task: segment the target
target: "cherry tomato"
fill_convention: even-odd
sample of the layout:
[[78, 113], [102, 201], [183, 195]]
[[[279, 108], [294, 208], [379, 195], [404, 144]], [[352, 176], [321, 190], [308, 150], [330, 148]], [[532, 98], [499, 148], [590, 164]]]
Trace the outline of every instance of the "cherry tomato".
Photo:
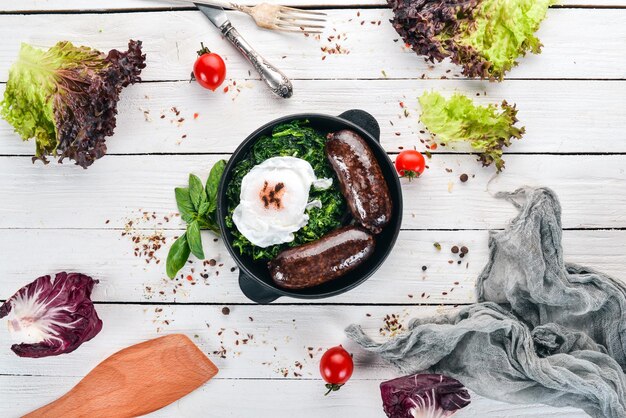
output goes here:
[[195, 62], [193, 68], [193, 74], [197, 82], [203, 87], [215, 91], [224, 81], [226, 74], [226, 67], [224, 61], [220, 55], [211, 52], [201, 43], [202, 48], [198, 52], [198, 57]]
[[340, 345], [329, 349], [325, 352], [320, 361], [320, 372], [323, 379], [327, 382], [326, 387], [328, 390], [325, 395], [327, 395], [332, 391], [337, 391], [349, 380], [353, 372], [354, 365], [351, 355]]
[[396, 159], [395, 166], [398, 173], [401, 177], [407, 177], [410, 179], [419, 176], [424, 172], [425, 166], [425, 160], [422, 154], [415, 150], [405, 150], [400, 153]]

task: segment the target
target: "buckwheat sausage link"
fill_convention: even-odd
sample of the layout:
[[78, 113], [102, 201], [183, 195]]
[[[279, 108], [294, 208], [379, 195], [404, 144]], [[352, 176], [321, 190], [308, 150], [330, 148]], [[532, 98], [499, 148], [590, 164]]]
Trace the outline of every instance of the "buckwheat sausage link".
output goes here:
[[392, 209], [392, 204], [387, 184], [384, 178], [380, 167], [370, 148], [358, 134], [349, 130], [343, 130], [329, 134], [325, 149], [327, 157], [338, 178], [341, 190], [347, 201], [349, 209], [356, 221], [369, 230], [376, 234], [380, 233], [382, 229], [390, 220]]
[[352, 270], [369, 258], [374, 251], [375, 243], [374, 236], [366, 230], [358, 226], [347, 226], [335, 230], [316, 241], [282, 251], [276, 257], [268, 263], [270, 274], [274, 282], [279, 286], [290, 289], [300, 289], [315, 286], [332, 280]]

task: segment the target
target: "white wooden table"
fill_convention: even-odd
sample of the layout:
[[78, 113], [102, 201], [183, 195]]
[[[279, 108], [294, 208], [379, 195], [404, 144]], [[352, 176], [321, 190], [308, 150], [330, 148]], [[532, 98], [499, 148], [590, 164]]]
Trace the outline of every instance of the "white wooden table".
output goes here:
[[[0, 326], [0, 417], [14, 417], [59, 397], [105, 357], [124, 347], [163, 334], [181, 332], [189, 335], [220, 368], [219, 375], [199, 390], [153, 415], [161, 417], [383, 417], [378, 384], [397, 373], [347, 340], [342, 329], [351, 322], [361, 323], [371, 335], [379, 335], [386, 314], [396, 314], [403, 320], [474, 302], [474, 280], [487, 258], [487, 229], [502, 228], [515, 213], [511, 206], [491, 197], [496, 190], [511, 190], [521, 185], [544, 185], [554, 188], [562, 200], [565, 252], [569, 261], [589, 264], [618, 277], [626, 270], [626, 53], [626, 0], [568, 0], [551, 9], [538, 34], [545, 46], [542, 55], [526, 57], [502, 83], [464, 80], [454, 65], [429, 65], [405, 48], [388, 21], [392, 13], [378, 0], [288, 0], [283, 3], [325, 8], [331, 23], [321, 40], [258, 30], [246, 17], [232, 13], [232, 21], [257, 49], [293, 79], [295, 95], [289, 100], [274, 99], [238, 53], [218, 35], [201, 14], [188, 7], [169, 8], [166, 3], [137, 0], [0, 0], [0, 93], [21, 41], [47, 47], [62, 39], [106, 50], [125, 47], [129, 38], [143, 40], [148, 59], [142, 83], [126, 89], [120, 102], [117, 132], [107, 142], [109, 153], [86, 171], [70, 164], [31, 164], [34, 142], [22, 143], [7, 124], [0, 120], [0, 300], [38, 276], [64, 270], [83, 272], [101, 280], [93, 295], [104, 324], [103, 332], [71, 354], [42, 359], [22, 359], [12, 354], [5, 325]], [[464, 92], [483, 102], [506, 100], [517, 103], [527, 135], [511, 147], [506, 157], [506, 170], [489, 183], [494, 170], [482, 168], [466, 150], [434, 152], [428, 171], [420, 180], [403, 184], [405, 206], [403, 228], [392, 256], [375, 276], [353, 291], [334, 298], [312, 302], [281, 298], [269, 306], [252, 305], [239, 291], [233, 264], [221, 242], [204, 232], [205, 254], [217, 264], [210, 267], [196, 261], [183, 272], [193, 280], [168, 281], [163, 267], [169, 246], [184, 227], [174, 215], [173, 187], [185, 184], [189, 171], [205, 177], [214, 160], [227, 157], [254, 128], [281, 115], [302, 112], [338, 113], [359, 107], [378, 117], [384, 146], [392, 154], [420, 143], [417, 96], [427, 89]], [[341, 343], [354, 353], [356, 367], [353, 379], [339, 392], [325, 398], [317, 367], [322, 349]], [[210, 93], [187, 81], [200, 40], [227, 59], [229, 92]], [[580, 410], [509, 405], [476, 396], [459, 417], [586, 417]], [[152, 257], [135, 253], [134, 236], [141, 245], [164, 239], [166, 244]], [[329, 34], [342, 34], [341, 48], [350, 53], [329, 55], [322, 52]], [[467, 265], [449, 264], [451, 245], [468, 245]], [[409, 108], [410, 117], [403, 117], [400, 100]], [[467, 184], [458, 180], [462, 172], [471, 175]], [[442, 252], [435, 251], [434, 241], [442, 244]]]

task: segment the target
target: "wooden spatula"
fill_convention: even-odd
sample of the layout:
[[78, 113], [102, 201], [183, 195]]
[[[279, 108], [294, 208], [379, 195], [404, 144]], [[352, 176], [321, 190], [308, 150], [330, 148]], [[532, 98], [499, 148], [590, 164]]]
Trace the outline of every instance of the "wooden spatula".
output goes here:
[[112, 355], [100, 363], [63, 397], [24, 416], [29, 418], [46, 417], [61, 417], [65, 418], [84, 417], [106, 417], [110, 418], [135, 417], [155, 411], [181, 398], [196, 389], [215, 375], [218, 369], [189, 338], [181, 334], [172, 334], [128, 347]]

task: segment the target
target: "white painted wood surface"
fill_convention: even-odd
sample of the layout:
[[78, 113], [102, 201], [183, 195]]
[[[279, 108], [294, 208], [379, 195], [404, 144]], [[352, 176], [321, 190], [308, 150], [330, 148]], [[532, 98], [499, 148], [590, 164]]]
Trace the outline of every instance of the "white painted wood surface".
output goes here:
[[[200, 14], [192, 10], [164, 11], [169, 4], [153, 0], [25, 0], [0, 2], [0, 93], [21, 41], [47, 47], [62, 39], [103, 49], [122, 48], [130, 37], [143, 40], [149, 59], [143, 82], [124, 91], [115, 135], [107, 141], [110, 153], [86, 171], [74, 166], [30, 164], [33, 142], [20, 142], [7, 124], [0, 120], [0, 301], [7, 298], [20, 287], [38, 276], [62, 270], [81, 271], [101, 280], [93, 295], [104, 324], [102, 333], [72, 354], [46, 359], [21, 359], [10, 353], [7, 327], [0, 327], [0, 417], [16, 417], [63, 394], [103, 358], [128, 345], [171, 332], [182, 332], [192, 337], [221, 369], [217, 377], [197, 392], [151, 416], [214, 417], [306, 417], [383, 416], [377, 384], [397, 373], [346, 340], [342, 328], [356, 321], [379, 339], [384, 316], [395, 312], [404, 322], [416, 315], [429, 315], [474, 301], [474, 281], [487, 257], [487, 228], [502, 228], [515, 213], [510, 204], [493, 199], [494, 192], [524, 185], [546, 185], [557, 190], [563, 205], [565, 260], [593, 266], [626, 281], [626, 139], [625, 135], [626, 75], [626, 2], [622, 0], [564, 0], [550, 11], [538, 35], [545, 45], [542, 55], [527, 56], [502, 84], [461, 79], [458, 69], [447, 63], [431, 66], [404, 48], [387, 20], [392, 15], [381, 0], [287, 0], [281, 3], [329, 8], [330, 29], [320, 40], [261, 31], [240, 15], [230, 14], [234, 23], [256, 48], [294, 79], [295, 96], [287, 102], [271, 97], [242, 58], [216, 34]], [[405, 205], [403, 229], [391, 257], [374, 277], [352, 292], [313, 304], [283, 297], [270, 306], [253, 305], [239, 292], [233, 263], [219, 240], [204, 232], [205, 253], [216, 265], [189, 264], [176, 282], [165, 279], [164, 262], [170, 243], [181, 232], [172, 189], [185, 183], [189, 171], [204, 177], [214, 160], [226, 157], [255, 127], [285, 114], [308, 112], [336, 114], [353, 107], [370, 111], [380, 121], [383, 145], [392, 154], [415, 145], [422, 150], [417, 97], [427, 89], [465, 92], [483, 103], [505, 99], [516, 104], [528, 134], [509, 149], [505, 173], [495, 177], [492, 169], [482, 169], [467, 149], [435, 151], [424, 178], [403, 185]], [[317, 371], [318, 349], [344, 343], [355, 356], [356, 370], [353, 380], [340, 392], [324, 398]], [[200, 39], [227, 58], [230, 92], [211, 94], [186, 81]], [[584, 417], [580, 410], [503, 404], [476, 395], [459, 417]], [[324, 56], [320, 49], [330, 33], [348, 34], [341, 44], [350, 53]], [[452, 245], [466, 245], [471, 250], [460, 266], [449, 250]], [[163, 247], [148, 257], [140, 248], [151, 239], [163, 240]], [[186, 121], [177, 123], [170, 109], [175, 105]], [[467, 184], [458, 180], [462, 172], [471, 175]], [[140, 240], [139, 255], [135, 255], [134, 236]], [[399, 101], [406, 105], [410, 117], [404, 117]], [[241, 341], [248, 332], [254, 337], [244, 345]], [[213, 353], [225, 347], [225, 359]], [[228, 316], [221, 314], [224, 306], [231, 308]]]
[[[187, 7], [184, 1], [171, 0], [92, 0], [88, 2], [84, 0], [22, 0], [18, 2], [9, 0], [2, 0], [0, 10], [15, 12], [48, 11], [73, 11], [96, 10], [102, 11], [115, 10], [126, 10], [176, 8]], [[346, 6], [351, 8], [355, 5], [362, 6], [381, 6], [386, 5], [386, 0], [286, 0], [282, 1], [272, 0], [264, 0], [264, 2], [308, 7], [313, 6], [336, 7]], [[556, 2], [560, 6], [592, 7], [605, 6], [626, 6], [625, 0], [561, 0]], [[261, 3], [261, 1], [253, 1], [245, 0], [237, 3], [251, 5]]]
[[[4, 15], [0, 29], [0, 81], [6, 81], [8, 68], [15, 59], [21, 42], [48, 47], [62, 39], [104, 50], [126, 47], [129, 38], [143, 40], [147, 58], [147, 67], [141, 76], [145, 80], [188, 80], [200, 40], [227, 59], [228, 77], [238, 80], [249, 77], [249, 65], [230, 44], [222, 41], [220, 35], [199, 11], [190, 11], [99, 14], [58, 14]], [[296, 79], [328, 79], [383, 78], [382, 70], [390, 78], [448, 77], [458, 77], [459, 69], [451, 64], [433, 66], [405, 47], [390, 24], [385, 23], [391, 16], [391, 9], [327, 9], [329, 23], [319, 41], [312, 37], [269, 31], [258, 28], [243, 14], [230, 13], [233, 23], [244, 37], [254, 41], [255, 48], [290, 77]], [[626, 9], [590, 9], [565, 8], [551, 9], [537, 34], [544, 45], [541, 55], [528, 55], [520, 60], [521, 64], [510, 72], [508, 79], [546, 78], [551, 79], [622, 79], [626, 78], [626, 55], [622, 53], [626, 34]], [[320, 48], [330, 45], [334, 46], [337, 41], [328, 42], [327, 37], [332, 34], [341, 36], [340, 47], [348, 53], [326, 55]], [[281, 99], [268, 99], [272, 104]], [[610, 37], [606, 29], [611, 28]]]

